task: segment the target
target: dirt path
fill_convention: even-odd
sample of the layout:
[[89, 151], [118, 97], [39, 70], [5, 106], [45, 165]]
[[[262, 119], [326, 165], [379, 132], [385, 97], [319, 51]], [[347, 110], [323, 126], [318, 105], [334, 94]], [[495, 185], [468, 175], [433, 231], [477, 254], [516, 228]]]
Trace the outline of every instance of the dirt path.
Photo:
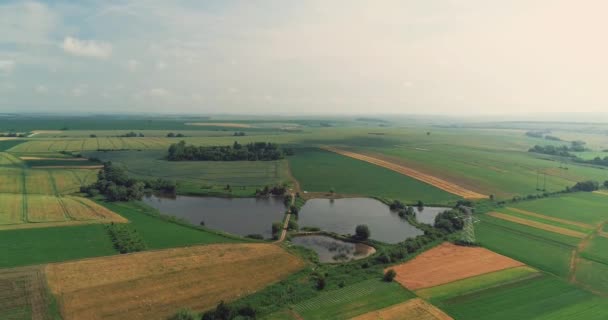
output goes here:
[[486, 215], [488, 215], [500, 219], [535, 228], [547, 231], [561, 234], [577, 238], [583, 239], [589, 236], [582, 232], [576, 231], [561, 227], [551, 225], [535, 221], [517, 217], [497, 212], [491, 212]]
[[[281, 234], [279, 238], [276, 242], [277, 243], [279, 243], [283, 242], [286, 236], [288, 225], [291, 215], [290, 209], [289, 207], [286, 215], [285, 218], [283, 225], [283, 230], [282, 228]], [[291, 197], [291, 205], [294, 205], [295, 201], [295, 195], [294, 193], [290, 193]]]
[[418, 171], [398, 164], [393, 163], [377, 158], [358, 153], [347, 151], [333, 147], [325, 146], [320, 148], [321, 149], [366, 162], [377, 165], [426, 183], [445, 191], [468, 199], [477, 199], [488, 198], [488, 195], [481, 194], [444, 180]]
[[596, 227], [594, 231], [584, 238], [572, 252], [569, 269], [569, 281], [572, 283], [577, 283], [576, 276], [577, 267], [581, 259], [580, 255], [588, 246], [592, 239], [596, 236], [601, 236], [604, 227], [608, 222], [608, 221], [604, 221]]

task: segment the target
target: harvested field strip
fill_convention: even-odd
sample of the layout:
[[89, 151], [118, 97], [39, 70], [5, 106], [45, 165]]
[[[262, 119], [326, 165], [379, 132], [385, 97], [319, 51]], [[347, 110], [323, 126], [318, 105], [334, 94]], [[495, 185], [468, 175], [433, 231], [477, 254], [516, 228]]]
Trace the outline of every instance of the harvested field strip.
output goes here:
[[535, 221], [525, 219], [497, 212], [491, 212], [487, 215], [497, 218], [529, 226], [543, 230], [557, 233], [577, 238], [583, 238], [587, 236], [587, 234], [580, 232], [568, 229], [547, 224]]
[[49, 315], [49, 306], [51, 299], [46, 288], [44, 275], [39, 267], [24, 267], [26, 268], [4, 269], [0, 270], [0, 319], [31, 319], [38, 320], [55, 319], [54, 315]]
[[84, 205], [80, 202], [70, 198], [63, 198], [61, 200], [67, 213], [71, 219], [78, 220], [82, 221], [99, 219], [100, 217], [90, 208]]
[[545, 215], [540, 214], [516, 208], [511, 207], [507, 207], [508, 210], [510, 210], [526, 215], [534, 217], [542, 218], [543, 219], [572, 225], [582, 227], [582, 228], [593, 229], [594, 225], [563, 219]]
[[543, 274], [534, 269], [527, 266], [522, 266], [489, 273], [456, 281], [442, 285], [423, 289], [416, 291], [416, 294], [422, 298], [434, 300], [442, 300], [462, 295], [471, 293], [489, 288], [512, 283], [533, 278]]
[[431, 304], [421, 299], [417, 298], [387, 308], [367, 313], [351, 319], [356, 320], [405, 320], [409, 319], [422, 320], [454, 320], [452, 318]]
[[51, 222], [64, 221], [66, 220], [64, 208], [60, 203], [57, 197], [49, 195], [28, 195], [27, 200], [27, 222]]
[[376, 279], [372, 279], [361, 282], [339, 289], [326, 292], [321, 294], [316, 297], [294, 305], [292, 309], [304, 319], [346, 319], [379, 309], [394, 305], [415, 297], [412, 293], [404, 289], [398, 284], [393, 282], [389, 283]]
[[209, 309], [222, 300], [229, 301], [254, 292], [273, 282], [277, 281], [302, 268], [304, 263], [277, 246], [269, 244], [220, 244], [156, 251], [46, 265], [46, 273], [50, 288], [59, 298], [62, 315], [65, 320], [76, 319], [136, 319], [165, 318], [181, 308], [186, 307], [199, 311]]
[[73, 165], [75, 166], [67, 165], [56, 165], [58, 166], [50, 165], [46, 165], [44, 166], [33, 166], [30, 168], [37, 169], [99, 169], [103, 168], [103, 165], [89, 165], [83, 166]]
[[64, 158], [42, 157], [26, 156], [22, 156], [18, 158], [25, 161], [41, 160], [58, 161], [88, 161], [88, 159], [84, 158], [70, 158], [66, 157]]
[[413, 259], [405, 263], [388, 268], [393, 269], [397, 272], [396, 280], [405, 287], [411, 290], [416, 290], [435, 286], [483, 274], [515, 267], [522, 266], [523, 263], [501, 255], [480, 247], [469, 247], [459, 246], [446, 242], [439, 246], [425, 252]]
[[608, 191], [606, 190], [597, 190], [599, 191], [594, 191], [594, 193], [602, 195], [604, 195], [608, 196]]
[[473, 199], [478, 199], [487, 198], [488, 196], [466, 189], [455, 184], [427, 174], [423, 173], [401, 165], [396, 164], [376, 158], [364, 155], [331, 147], [323, 147], [322, 149], [340, 154], [349, 157], [377, 165], [402, 174], [426, 183], [450, 193], [466, 198]]
[[114, 212], [86, 198], [70, 196], [66, 196], [64, 199], [80, 203], [81, 206], [87, 207], [90, 211], [89, 215], [94, 217], [102, 222], [113, 222], [124, 223], [128, 222], [128, 220]]
[[0, 193], [0, 225], [5, 224], [16, 224], [23, 223], [23, 205], [22, 203], [23, 199], [22, 195], [18, 194], [8, 194]]

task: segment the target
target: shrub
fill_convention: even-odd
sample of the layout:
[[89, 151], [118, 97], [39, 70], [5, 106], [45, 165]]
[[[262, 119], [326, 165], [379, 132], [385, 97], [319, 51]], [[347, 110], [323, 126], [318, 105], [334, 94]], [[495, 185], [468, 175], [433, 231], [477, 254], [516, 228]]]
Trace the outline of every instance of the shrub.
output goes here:
[[577, 191], [582, 191], [591, 192], [599, 189], [599, 183], [595, 181], [589, 180], [585, 181], [584, 181], [576, 183], [572, 188], [572, 190]]
[[114, 246], [121, 254], [133, 252], [137, 252], [142, 251], [146, 249], [145, 243], [137, 231], [124, 224], [115, 224], [113, 223], [105, 227], [112, 241]]
[[387, 282], [392, 282], [396, 275], [396, 273], [393, 269], [389, 269], [384, 273], [383, 280]]
[[182, 309], [179, 311], [174, 315], [168, 318], [168, 320], [196, 320], [197, 318], [197, 316], [191, 311], [187, 309]]

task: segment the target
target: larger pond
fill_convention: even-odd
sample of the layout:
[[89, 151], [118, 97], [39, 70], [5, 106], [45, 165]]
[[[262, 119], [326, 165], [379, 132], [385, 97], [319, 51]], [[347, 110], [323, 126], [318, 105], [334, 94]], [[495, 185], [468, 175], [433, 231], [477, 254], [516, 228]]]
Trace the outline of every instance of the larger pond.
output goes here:
[[272, 236], [271, 226], [273, 222], [282, 221], [286, 209], [281, 198], [226, 198], [179, 196], [168, 198], [153, 195], [144, 197], [143, 202], [157, 209], [162, 213], [184, 219], [193, 224], [198, 225], [203, 221], [206, 227], [238, 235], [260, 234], [267, 238]]
[[359, 243], [352, 243], [336, 239], [322, 235], [305, 235], [292, 238], [292, 243], [314, 250], [318, 254], [320, 263], [330, 263], [343, 262], [365, 258], [375, 252], [374, 248], [365, 244]]
[[[415, 236], [423, 234], [423, 232], [410, 224], [395, 212], [391, 211], [389, 207], [378, 200], [367, 198], [347, 198], [334, 200], [326, 199], [313, 199], [306, 202], [299, 214], [298, 223], [300, 227], [318, 227], [323, 230], [343, 234], [353, 234], [357, 225], [366, 224], [371, 232], [371, 238], [388, 243], [396, 243]], [[427, 207], [416, 215], [421, 222], [427, 222], [434, 218], [437, 213], [446, 209]]]

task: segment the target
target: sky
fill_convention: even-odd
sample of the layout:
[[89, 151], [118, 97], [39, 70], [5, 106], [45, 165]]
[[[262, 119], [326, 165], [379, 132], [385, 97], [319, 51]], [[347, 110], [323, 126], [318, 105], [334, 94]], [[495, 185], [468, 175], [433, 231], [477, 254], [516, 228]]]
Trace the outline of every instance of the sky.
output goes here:
[[601, 0], [435, 0], [361, 1], [357, 0], [161, 1], [0, 1], [0, 112], [114, 112], [274, 114], [438, 114], [453, 115], [608, 112], [608, 43], [606, 39], [608, 2]]

